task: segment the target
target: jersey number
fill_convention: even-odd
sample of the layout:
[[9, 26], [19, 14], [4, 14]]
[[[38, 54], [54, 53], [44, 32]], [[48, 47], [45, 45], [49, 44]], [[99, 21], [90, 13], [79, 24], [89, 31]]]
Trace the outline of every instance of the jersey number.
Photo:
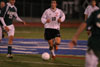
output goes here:
[[52, 21], [56, 21], [56, 17], [52, 17]]
[[13, 15], [9, 15], [9, 19], [12, 19], [13, 17]]

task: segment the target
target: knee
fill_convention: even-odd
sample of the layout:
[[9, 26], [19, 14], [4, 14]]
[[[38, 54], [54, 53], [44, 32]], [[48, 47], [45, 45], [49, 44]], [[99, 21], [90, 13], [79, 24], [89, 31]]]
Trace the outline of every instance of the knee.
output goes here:
[[13, 36], [9, 36], [9, 40], [12, 41], [13, 41], [14, 36], [13, 38]]
[[59, 41], [54, 43], [57, 45], [60, 45], [61, 42]]

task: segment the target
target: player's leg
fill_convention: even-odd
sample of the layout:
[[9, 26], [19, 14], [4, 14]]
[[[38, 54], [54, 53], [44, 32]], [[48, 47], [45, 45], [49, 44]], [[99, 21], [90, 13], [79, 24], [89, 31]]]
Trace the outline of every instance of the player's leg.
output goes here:
[[13, 44], [13, 41], [14, 37], [15, 36], [11, 35], [7, 38], [9, 38], [8, 44], [11, 45]]
[[0, 43], [2, 39], [2, 29], [0, 25]]
[[6, 31], [2, 28], [2, 38], [6, 37], [5, 36]]
[[60, 45], [61, 41], [61, 38], [60, 37], [56, 37], [55, 39], [55, 43], [56, 45]]
[[60, 37], [56, 37], [55, 40], [54, 49], [57, 50], [58, 50], [58, 44], [59, 46], [61, 42], [61, 38]]
[[57, 50], [58, 50], [58, 44], [59, 46], [61, 42], [61, 38], [60, 31], [59, 30], [55, 30], [54, 33], [55, 38], [54, 49]]
[[97, 67], [98, 63], [98, 59], [99, 60], [97, 56], [95, 54], [93, 50], [89, 50], [88, 52], [87, 50], [86, 57], [85, 67]]
[[53, 34], [53, 30], [51, 29], [45, 29], [45, 35], [44, 33], [45, 40], [47, 40], [49, 45], [49, 49], [51, 53], [53, 59], [55, 56], [53, 45], [54, 44], [53, 41], [54, 35]]
[[7, 57], [10, 58], [12, 58], [12, 49], [13, 41], [15, 30], [14, 25], [11, 25], [7, 27], [9, 28], [8, 37], [9, 41], [8, 42], [8, 53]]
[[55, 55], [56, 57], [53, 46], [54, 42], [53, 44], [53, 39], [49, 40], [48, 39], [49, 49], [50, 51], [53, 59], [55, 59]]

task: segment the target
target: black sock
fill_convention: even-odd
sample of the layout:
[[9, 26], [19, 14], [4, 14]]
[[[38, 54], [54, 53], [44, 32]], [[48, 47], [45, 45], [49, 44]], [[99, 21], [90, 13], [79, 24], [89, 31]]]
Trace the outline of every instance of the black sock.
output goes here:
[[51, 46], [50, 45], [49, 50], [52, 50], [54, 48]]
[[12, 46], [8, 46], [8, 54], [12, 54]]

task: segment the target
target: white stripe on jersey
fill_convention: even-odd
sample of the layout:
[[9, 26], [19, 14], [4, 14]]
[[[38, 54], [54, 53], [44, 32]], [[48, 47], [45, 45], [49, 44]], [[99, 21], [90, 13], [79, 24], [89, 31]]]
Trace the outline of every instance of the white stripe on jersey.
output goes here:
[[[45, 28], [57, 29], [60, 30], [60, 23], [58, 23], [58, 19], [61, 18], [61, 20], [63, 23], [65, 19], [65, 15], [62, 10], [61, 10], [57, 8], [56, 7], [56, 11], [52, 11], [51, 8], [47, 9], [43, 14], [41, 20], [44, 25]], [[46, 23], [47, 19], [50, 19], [50, 23]]]
[[91, 14], [91, 13], [99, 9], [99, 7], [95, 6], [96, 7], [92, 7], [92, 5], [89, 5], [86, 9], [84, 13], [86, 15], [88, 15], [88, 18]]

